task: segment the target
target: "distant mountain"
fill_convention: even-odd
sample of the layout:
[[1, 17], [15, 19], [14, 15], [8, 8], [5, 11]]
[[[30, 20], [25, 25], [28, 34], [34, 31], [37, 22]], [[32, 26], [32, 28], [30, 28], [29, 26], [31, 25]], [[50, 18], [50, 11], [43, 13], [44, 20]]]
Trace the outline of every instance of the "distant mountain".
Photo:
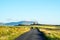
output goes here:
[[11, 25], [12, 26], [21, 24], [24, 25], [29, 25], [35, 23], [32, 21], [21, 21], [19, 22], [12, 22], [4, 24], [6, 25]]
[[21, 25], [35, 25], [46, 26], [60, 26], [60, 25], [56, 25], [44, 24], [38, 24], [37, 22], [33, 21], [18, 21], [20, 22], [16, 22], [4, 23], [0, 23], [0, 25], [5, 25], [10, 26]]
[[5, 23], [0, 23], [0, 25], [5, 25]]

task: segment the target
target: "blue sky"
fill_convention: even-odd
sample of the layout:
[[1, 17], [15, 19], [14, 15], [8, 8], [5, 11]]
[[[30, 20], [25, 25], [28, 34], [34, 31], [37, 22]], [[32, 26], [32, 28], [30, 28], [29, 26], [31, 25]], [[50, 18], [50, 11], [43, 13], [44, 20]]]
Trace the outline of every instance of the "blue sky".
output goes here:
[[3, 23], [9, 22], [22, 21], [26, 20], [27, 21], [38, 21], [39, 23], [48, 24], [60, 24], [60, 0], [0, 0], [0, 22], [5, 22]]

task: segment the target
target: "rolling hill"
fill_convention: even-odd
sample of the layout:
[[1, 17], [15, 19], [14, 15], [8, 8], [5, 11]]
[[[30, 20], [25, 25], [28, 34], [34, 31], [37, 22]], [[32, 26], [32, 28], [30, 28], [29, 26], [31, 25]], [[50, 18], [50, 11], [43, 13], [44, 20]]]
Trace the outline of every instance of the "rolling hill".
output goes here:
[[19, 21], [21, 22], [16, 22], [4, 23], [0, 23], [0, 25], [5, 25], [12, 26], [21, 24], [24, 25], [29, 25], [34, 23], [34, 21]]

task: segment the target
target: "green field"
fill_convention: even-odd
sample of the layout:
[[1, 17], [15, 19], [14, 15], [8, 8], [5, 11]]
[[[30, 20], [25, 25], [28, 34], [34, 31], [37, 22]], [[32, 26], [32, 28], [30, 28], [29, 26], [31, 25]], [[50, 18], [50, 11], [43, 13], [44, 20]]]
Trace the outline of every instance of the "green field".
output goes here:
[[36, 25], [32, 26], [33, 25], [29, 26], [0, 26], [0, 40], [13, 40], [19, 36], [25, 33], [26, 31], [27, 33], [30, 29], [30, 27], [35, 27], [33, 28], [37, 27], [39, 28], [39, 30], [43, 32], [47, 38], [47, 40], [60, 40], [60, 26], [40, 26]]

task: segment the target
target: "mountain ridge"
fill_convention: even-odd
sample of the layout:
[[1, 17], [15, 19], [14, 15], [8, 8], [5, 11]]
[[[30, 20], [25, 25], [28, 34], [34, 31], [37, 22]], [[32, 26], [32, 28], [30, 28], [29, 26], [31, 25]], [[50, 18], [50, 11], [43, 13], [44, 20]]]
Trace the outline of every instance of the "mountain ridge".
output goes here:
[[34, 21], [21, 21], [17, 22], [13, 22], [5, 23], [0, 23], [0, 25], [11, 25], [12, 26], [21, 24], [25, 25], [29, 25], [34, 23]]

